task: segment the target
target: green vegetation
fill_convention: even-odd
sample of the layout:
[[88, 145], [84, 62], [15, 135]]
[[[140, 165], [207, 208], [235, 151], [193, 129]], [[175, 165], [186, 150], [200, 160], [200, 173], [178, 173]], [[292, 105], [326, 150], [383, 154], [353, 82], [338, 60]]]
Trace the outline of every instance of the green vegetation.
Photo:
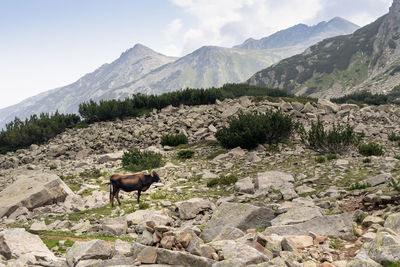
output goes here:
[[55, 247], [59, 247], [58, 248], [56, 251], [59, 253], [65, 253], [67, 247], [72, 247], [72, 246], [74, 243], [74, 241], [70, 240], [65, 240], [65, 241], [62, 247], [60, 244], [60, 239], [44, 237], [41, 237], [41, 238], [43, 242], [50, 250]]
[[389, 141], [400, 141], [400, 136], [396, 135], [393, 131], [388, 138]]
[[161, 140], [161, 145], [164, 146], [172, 146], [174, 147], [183, 144], [188, 144], [188, 138], [183, 134], [178, 134], [176, 135], [164, 135]]
[[60, 175], [60, 179], [64, 181], [70, 188], [73, 192], [77, 192], [81, 187], [81, 183], [79, 181], [76, 176], [72, 175]]
[[382, 262], [382, 265], [385, 267], [400, 267], [400, 261], [396, 262], [391, 262], [386, 261]]
[[315, 161], [318, 163], [324, 163], [326, 160], [327, 159], [323, 156], [320, 156], [316, 157]]
[[329, 247], [333, 249], [338, 249], [339, 245], [340, 244], [336, 241], [338, 240], [330, 240], [329, 243]]
[[213, 152], [209, 154], [206, 158], [208, 160], [212, 160], [219, 155], [223, 154], [228, 152], [228, 150], [224, 149], [220, 149], [218, 150]]
[[[331, 101], [337, 103], [350, 103], [359, 105], [366, 104], [370, 105], [374, 105], [395, 104], [400, 105], [400, 101], [396, 99], [400, 98], [400, 86], [396, 86], [387, 94], [373, 94], [367, 91], [356, 92], [339, 98], [332, 98]], [[395, 139], [391, 141], [396, 141]]]
[[327, 160], [332, 160], [337, 159], [337, 154], [331, 153], [330, 152], [327, 156]]
[[363, 163], [370, 163], [373, 161], [369, 158], [364, 158], [363, 161]]
[[132, 149], [134, 150], [128, 150], [130, 151], [124, 153], [122, 160], [122, 164], [123, 168], [132, 171], [139, 171], [156, 168], [161, 167], [163, 164], [162, 160], [162, 156], [161, 154], [148, 151], [141, 152], [141, 151], [137, 149]]
[[166, 199], [167, 195], [165, 192], [160, 191], [158, 192], [152, 193], [150, 196], [151, 199], [155, 200]]
[[230, 120], [228, 129], [225, 127], [217, 131], [216, 136], [217, 140], [226, 148], [234, 148], [239, 146], [243, 148], [250, 149], [254, 148], [259, 144], [269, 143], [267, 144], [277, 143], [291, 136], [296, 126], [289, 115], [285, 115], [280, 111], [275, 112], [269, 111], [264, 114], [239, 114], [238, 118], [234, 118]]
[[359, 136], [355, 133], [353, 128], [348, 124], [344, 126], [342, 125], [337, 126], [333, 125], [332, 129], [326, 131], [322, 122], [318, 117], [318, 121], [316, 123], [312, 122], [311, 128], [307, 133], [303, 127], [300, 128], [300, 133], [302, 141], [311, 148], [319, 152], [324, 153], [332, 153], [336, 154], [345, 152], [353, 146], [359, 143]]
[[370, 185], [372, 184], [366, 183], [361, 183], [357, 182], [353, 184], [348, 188], [345, 190], [351, 191], [363, 189], [365, 189], [372, 186]]
[[389, 184], [393, 189], [394, 190], [398, 191], [399, 193], [400, 191], [400, 178], [399, 178], [396, 180], [392, 178]]
[[177, 155], [179, 159], [189, 159], [193, 157], [195, 153], [195, 151], [193, 150], [182, 150], [180, 151], [179, 151]]
[[66, 130], [68, 128], [74, 127], [80, 120], [79, 116], [74, 114], [69, 114], [65, 115], [57, 112], [52, 115], [42, 113], [40, 116], [34, 115], [30, 116], [30, 118], [23, 121], [16, 117], [12, 122], [6, 124], [6, 129], [0, 132], [0, 153], [4, 154], [10, 151], [14, 151], [22, 148], [26, 148], [33, 144], [41, 144], [47, 141], [51, 138]]
[[371, 142], [367, 144], [363, 144], [359, 145], [358, 150], [359, 148], [359, 153], [365, 156], [382, 156], [384, 153], [382, 146], [379, 145], [379, 144], [372, 142]]
[[230, 185], [235, 183], [238, 181], [238, 177], [235, 175], [230, 175], [228, 176], [223, 176], [219, 178], [214, 178], [207, 181], [207, 187], [213, 187], [217, 185]]
[[150, 204], [142, 201], [142, 202], [139, 203], [139, 209], [144, 210], [144, 209], [148, 209], [150, 206]]
[[400, 156], [394, 156], [395, 159], [400, 160]]

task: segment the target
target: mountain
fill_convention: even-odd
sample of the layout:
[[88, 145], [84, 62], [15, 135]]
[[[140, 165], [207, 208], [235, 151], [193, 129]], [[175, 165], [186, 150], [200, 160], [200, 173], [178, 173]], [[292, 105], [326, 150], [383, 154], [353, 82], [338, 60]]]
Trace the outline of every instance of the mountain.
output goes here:
[[311, 47], [301, 54], [288, 58], [253, 75], [247, 82], [253, 85], [282, 88], [299, 95], [305, 95], [328, 98], [341, 96], [359, 90], [369, 90], [375, 93], [386, 93], [400, 83], [400, 0], [394, 0], [389, 12], [374, 22], [356, 31], [352, 35], [334, 37], [323, 41]]
[[136, 44], [133, 48], [127, 50], [116, 60], [109, 64], [105, 64], [93, 72], [85, 75], [77, 81], [69, 85], [51, 90], [29, 98], [15, 105], [0, 110], [0, 128], [6, 123], [14, 119], [15, 116], [22, 118], [28, 117], [32, 114], [37, 114], [43, 112], [53, 112], [57, 110], [64, 113], [76, 112], [79, 104], [90, 99], [98, 100], [111, 98], [110, 92], [122, 85], [138, 79], [152, 70], [176, 60], [176, 58], [163, 55], [152, 50], [140, 44]]
[[122, 86], [114, 92], [116, 97], [122, 98], [132, 94], [132, 92], [152, 93], [159, 94], [176, 90], [187, 87], [192, 88], [199, 88], [218, 87], [228, 82], [241, 82], [245, 80], [257, 71], [297, 52], [301, 52], [300, 50], [288, 49], [275, 49], [255, 51], [234, 49], [214, 46], [204, 46], [185, 56], [173, 62], [160, 67], [148, 73], [138, 80], [129, 83]]
[[313, 26], [308, 26], [304, 24], [299, 24], [284, 30], [279, 31], [267, 37], [257, 40], [251, 38], [246, 40], [244, 43], [233, 47], [235, 48], [251, 50], [255, 50], [279, 48], [291, 46], [300, 46], [306, 48], [324, 39], [336, 36], [350, 34], [359, 28], [359, 26], [339, 17], [336, 17], [327, 22], [323, 21]]

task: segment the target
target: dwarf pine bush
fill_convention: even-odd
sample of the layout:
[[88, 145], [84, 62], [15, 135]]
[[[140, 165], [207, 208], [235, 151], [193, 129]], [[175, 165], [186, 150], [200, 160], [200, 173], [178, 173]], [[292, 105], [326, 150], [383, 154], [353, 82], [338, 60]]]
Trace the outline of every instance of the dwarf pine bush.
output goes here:
[[332, 129], [328, 130], [325, 129], [322, 121], [318, 118], [317, 123], [311, 122], [311, 129], [307, 132], [304, 128], [300, 128], [300, 135], [303, 142], [312, 149], [317, 151], [321, 153], [327, 153], [338, 154], [345, 152], [351, 148], [359, 143], [359, 136], [355, 133], [353, 128], [349, 125], [333, 125]]
[[138, 149], [134, 149], [132, 150], [127, 151], [129, 152], [125, 152], [122, 158], [122, 164], [123, 168], [124, 168], [131, 171], [139, 171], [156, 168], [161, 167], [163, 163], [162, 162], [162, 155], [158, 153], [147, 151], [142, 152]]
[[246, 149], [250, 149], [254, 148], [259, 144], [269, 143], [268, 144], [278, 143], [285, 139], [289, 138], [292, 134], [296, 126], [291, 117], [282, 113], [281, 111], [269, 111], [264, 114], [246, 114], [240, 113], [237, 118], [230, 119], [229, 127], [225, 127], [217, 131], [216, 137], [223, 147], [231, 149], [239, 146]]
[[188, 142], [188, 138], [183, 134], [178, 134], [176, 135], [164, 135], [161, 140], [161, 145], [166, 146], [177, 146], [183, 144], [187, 144]]

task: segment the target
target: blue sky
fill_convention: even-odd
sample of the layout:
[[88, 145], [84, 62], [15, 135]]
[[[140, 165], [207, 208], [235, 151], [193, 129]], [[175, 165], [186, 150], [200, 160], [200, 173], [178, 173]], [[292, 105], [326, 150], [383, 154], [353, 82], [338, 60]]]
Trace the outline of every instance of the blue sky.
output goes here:
[[0, 0], [0, 108], [15, 104], [30, 96], [74, 82], [86, 73], [91, 72], [103, 64], [115, 60], [124, 51], [137, 43], [141, 43], [159, 52], [169, 55], [179, 56], [189, 53], [203, 45], [232, 46], [242, 42], [249, 37], [258, 38], [264, 37], [274, 32], [300, 23], [315, 24], [338, 15], [362, 26], [386, 13], [392, 0], [234, 0], [71, 0]]

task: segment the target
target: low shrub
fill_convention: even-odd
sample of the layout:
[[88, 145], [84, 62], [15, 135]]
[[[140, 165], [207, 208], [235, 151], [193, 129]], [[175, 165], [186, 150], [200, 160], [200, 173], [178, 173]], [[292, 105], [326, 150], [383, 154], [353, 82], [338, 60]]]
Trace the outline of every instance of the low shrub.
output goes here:
[[191, 150], [182, 150], [180, 151], [179, 151], [177, 155], [179, 159], [189, 159], [193, 157], [195, 153], [195, 151]]
[[373, 161], [369, 158], [364, 158], [363, 161], [363, 163], [370, 163]]
[[388, 140], [391, 141], [400, 141], [400, 136], [396, 135], [393, 131], [390, 136], [389, 134]]
[[188, 142], [188, 138], [183, 134], [178, 134], [176, 135], [164, 135], [161, 140], [161, 145], [166, 146], [177, 146], [183, 144], [187, 144]]
[[326, 160], [327, 159], [323, 156], [320, 156], [316, 157], [315, 161], [318, 163], [324, 163]]
[[362, 144], [357, 148], [359, 149], [359, 153], [365, 156], [380, 156], [384, 154], [383, 148], [379, 144], [372, 142], [371, 142], [367, 144]]
[[300, 128], [300, 135], [302, 140], [306, 145], [315, 150], [321, 153], [330, 153], [335, 154], [342, 153], [348, 151], [351, 147], [356, 146], [359, 142], [360, 137], [355, 133], [353, 128], [349, 124], [345, 125], [338, 125], [340, 126], [333, 125], [332, 129], [326, 131], [321, 120], [318, 117], [318, 121], [316, 123], [312, 122], [311, 128], [307, 133], [303, 127]]
[[230, 119], [229, 127], [225, 127], [217, 131], [216, 137], [223, 147], [231, 149], [240, 146], [241, 148], [250, 149], [254, 148], [259, 144], [267, 143], [269, 144], [278, 143], [285, 139], [289, 138], [292, 134], [296, 126], [291, 117], [287, 115], [285, 115], [280, 111], [272, 112], [274, 111], [269, 111], [264, 114], [246, 114], [240, 113], [237, 118]]
[[131, 171], [139, 171], [149, 169], [157, 168], [162, 166], [162, 155], [158, 153], [145, 151], [143, 152], [137, 149], [133, 149], [126, 152], [125, 152], [122, 158], [122, 164], [123, 168], [124, 168]]
[[235, 183], [238, 181], [238, 177], [235, 175], [230, 175], [228, 176], [223, 176], [219, 178], [214, 178], [207, 181], [207, 187], [213, 187], [219, 185], [230, 185]]
[[390, 187], [392, 187], [392, 189], [397, 191], [400, 192], [400, 179], [399, 177], [396, 181], [394, 178], [392, 178], [389, 184]]
[[337, 159], [337, 154], [335, 154], [331, 153], [327, 155], [327, 160], [332, 160]]
[[346, 189], [349, 191], [357, 190], [361, 189], [365, 189], [366, 188], [371, 187], [371, 184], [367, 183], [363, 183], [355, 182], [357, 183], [353, 184], [348, 188]]

